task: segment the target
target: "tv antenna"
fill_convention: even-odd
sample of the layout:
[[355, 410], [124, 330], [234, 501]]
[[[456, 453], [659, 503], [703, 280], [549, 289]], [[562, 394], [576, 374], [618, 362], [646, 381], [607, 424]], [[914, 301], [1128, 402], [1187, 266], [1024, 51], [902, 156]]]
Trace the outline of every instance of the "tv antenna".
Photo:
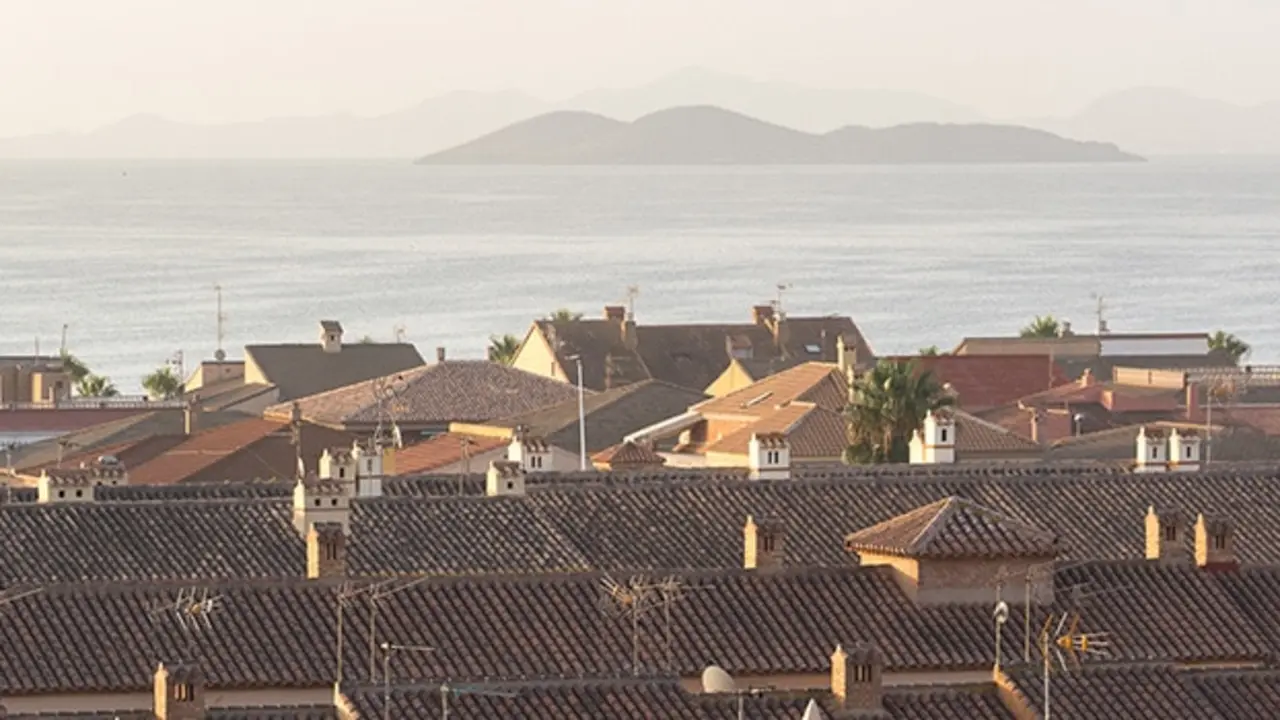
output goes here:
[[[8, 473], [12, 475], [14, 472], [13, 455], [13, 451], [19, 447], [19, 443], [15, 441], [9, 441], [4, 444], [3, 448], [5, 453], [6, 465]], [[8, 487], [8, 483], [6, 483], [6, 490]]]
[[67, 340], [69, 325], [64, 323], [61, 330], [61, 336], [60, 349], [59, 353], [60, 357], [65, 357], [67, 353]]
[[222, 293], [223, 287], [219, 284], [215, 284], [214, 288], [216, 296], [216, 330], [217, 344], [214, 356], [216, 361], [220, 362], [224, 361], [226, 357], [226, 353], [224, 349], [225, 325], [227, 317], [223, 310], [223, 298]]
[[402, 374], [396, 374], [371, 379], [371, 391], [374, 399], [377, 422], [372, 440], [374, 449], [380, 449], [390, 444], [397, 448], [403, 447], [403, 440], [396, 416], [401, 407], [401, 398], [408, 388], [408, 383]]
[[1107, 308], [1103, 296], [1097, 293], [1091, 293], [1090, 298], [1095, 301], [1096, 334], [1101, 335], [1109, 334], [1109, 330], [1105, 316], [1105, 311]]
[[175, 599], [153, 609], [153, 615], [170, 614], [177, 623], [185, 638], [187, 655], [186, 662], [195, 661], [194, 652], [197, 638], [200, 634], [213, 631], [212, 616], [221, 609], [223, 602], [222, 596], [213, 594], [206, 588], [187, 588], [179, 591]]
[[436, 648], [425, 646], [419, 646], [399, 645], [384, 641], [380, 646], [383, 656], [383, 720], [390, 720], [390, 691], [391, 687], [390, 676], [390, 660], [393, 653], [400, 652], [416, 652], [427, 653], [434, 652]]
[[441, 720], [448, 720], [450, 713], [450, 696], [455, 697], [461, 695], [474, 695], [495, 697], [512, 698], [518, 697], [518, 693], [510, 691], [487, 690], [483, 688], [471, 686], [451, 686], [446, 682], [440, 685], [441, 701]]
[[368, 667], [370, 683], [376, 680], [377, 667], [376, 658], [379, 645], [376, 643], [377, 613], [380, 602], [394, 595], [412, 588], [432, 578], [428, 574], [406, 582], [399, 578], [393, 578], [376, 583], [365, 588], [370, 606], [368, 634]]
[[780, 317], [783, 313], [783, 298], [785, 292], [793, 288], [792, 283], [780, 282], [775, 286], [776, 292], [776, 297], [773, 304], [776, 312]]
[[406, 342], [407, 330], [404, 324], [397, 324], [393, 326], [393, 334], [394, 342], [402, 344]]
[[626, 290], [627, 302], [627, 319], [634, 320], [635, 314], [635, 301], [640, 293], [640, 289], [639, 285], [629, 285]]
[[601, 608], [606, 615], [630, 618], [632, 637], [632, 674], [638, 677], [640, 673], [640, 618], [659, 609], [663, 611], [664, 633], [664, 650], [665, 671], [671, 672], [674, 665], [672, 625], [672, 607], [690, 591], [709, 590], [711, 586], [688, 586], [673, 576], [654, 582], [642, 576], [634, 576], [624, 584], [616, 581], [606, 574], [601, 580], [602, 591]]

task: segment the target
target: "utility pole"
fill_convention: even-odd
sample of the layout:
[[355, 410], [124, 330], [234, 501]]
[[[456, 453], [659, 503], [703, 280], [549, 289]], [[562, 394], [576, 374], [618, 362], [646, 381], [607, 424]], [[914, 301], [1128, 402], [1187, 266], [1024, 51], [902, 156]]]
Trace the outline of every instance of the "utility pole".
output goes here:
[[215, 359], [219, 361], [225, 359], [226, 354], [223, 346], [224, 344], [225, 330], [224, 325], [226, 320], [226, 316], [223, 311], [222, 287], [219, 283], [214, 286], [216, 297], [216, 329], [217, 345], [215, 353]]

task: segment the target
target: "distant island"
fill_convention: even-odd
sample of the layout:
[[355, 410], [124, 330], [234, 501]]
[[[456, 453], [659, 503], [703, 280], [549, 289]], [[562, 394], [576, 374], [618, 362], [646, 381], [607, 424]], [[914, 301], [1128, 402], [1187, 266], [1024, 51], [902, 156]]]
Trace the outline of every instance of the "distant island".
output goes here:
[[1142, 162], [1143, 158], [1124, 152], [1111, 143], [1073, 141], [1045, 131], [1012, 125], [915, 123], [877, 129], [852, 125], [821, 134], [807, 133], [716, 107], [691, 106], [666, 109], [626, 123], [593, 113], [574, 111], [552, 112], [521, 121], [461, 145], [420, 158], [418, 164], [443, 165], [819, 165], [973, 163]]

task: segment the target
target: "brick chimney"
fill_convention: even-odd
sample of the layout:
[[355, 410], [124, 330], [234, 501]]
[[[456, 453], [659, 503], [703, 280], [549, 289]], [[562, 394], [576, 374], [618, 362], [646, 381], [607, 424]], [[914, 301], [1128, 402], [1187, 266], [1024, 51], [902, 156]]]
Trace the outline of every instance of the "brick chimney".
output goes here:
[[436, 348], [437, 363], [444, 363], [446, 360], [446, 348], [442, 346]]
[[859, 643], [847, 652], [838, 644], [831, 658], [831, 691], [835, 701], [836, 718], [856, 717], [866, 713], [877, 713], [882, 711], [882, 675], [884, 660], [878, 648], [869, 644]]
[[1186, 386], [1185, 400], [1186, 420], [1189, 422], [1198, 422], [1200, 414], [1200, 401], [1199, 403], [1200, 389], [1198, 383], [1192, 382], [1188, 382]]
[[1148, 560], [1155, 560], [1165, 564], [1173, 564], [1181, 562], [1186, 559], [1186, 551], [1183, 516], [1180, 511], [1170, 508], [1157, 509], [1151, 505], [1145, 518], [1145, 555]]
[[162, 663], [157, 668], [153, 679], [154, 700], [153, 710], [156, 720], [202, 720], [206, 717], [204, 677], [198, 666], [192, 665], [179, 665], [167, 666]]
[[344, 577], [346, 573], [346, 537], [341, 524], [330, 522], [313, 523], [307, 534], [306, 540], [307, 554], [307, 578], [314, 579]]
[[752, 307], [751, 314], [753, 324], [766, 327], [773, 321], [776, 316], [774, 308], [770, 305], [757, 305]]
[[1211, 571], [1232, 571], [1238, 569], [1239, 564], [1234, 545], [1234, 525], [1228, 518], [1210, 516], [1200, 513], [1194, 527], [1194, 542], [1195, 560], [1198, 567]]
[[768, 570], [782, 567], [785, 563], [785, 529], [781, 522], [775, 519], [763, 519], [758, 523], [749, 514], [744, 527], [744, 568], [750, 570]]
[[625, 306], [611, 305], [604, 306], [604, 319], [620, 323], [625, 321], [627, 317], [627, 312]]

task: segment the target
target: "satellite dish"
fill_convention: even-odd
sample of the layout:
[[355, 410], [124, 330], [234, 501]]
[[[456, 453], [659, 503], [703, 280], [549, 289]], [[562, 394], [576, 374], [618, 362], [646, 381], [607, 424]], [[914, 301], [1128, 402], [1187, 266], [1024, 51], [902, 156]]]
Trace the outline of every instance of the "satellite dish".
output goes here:
[[732, 693], [736, 691], [736, 684], [733, 678], [722, 668], [716, 665], [710, 665], [702, 672], [702, 684], [704, 693]]
[[826, 720], [826, 716], [817, 704], [815, 700], [811, 699], [807, 705], [801, 720]]

